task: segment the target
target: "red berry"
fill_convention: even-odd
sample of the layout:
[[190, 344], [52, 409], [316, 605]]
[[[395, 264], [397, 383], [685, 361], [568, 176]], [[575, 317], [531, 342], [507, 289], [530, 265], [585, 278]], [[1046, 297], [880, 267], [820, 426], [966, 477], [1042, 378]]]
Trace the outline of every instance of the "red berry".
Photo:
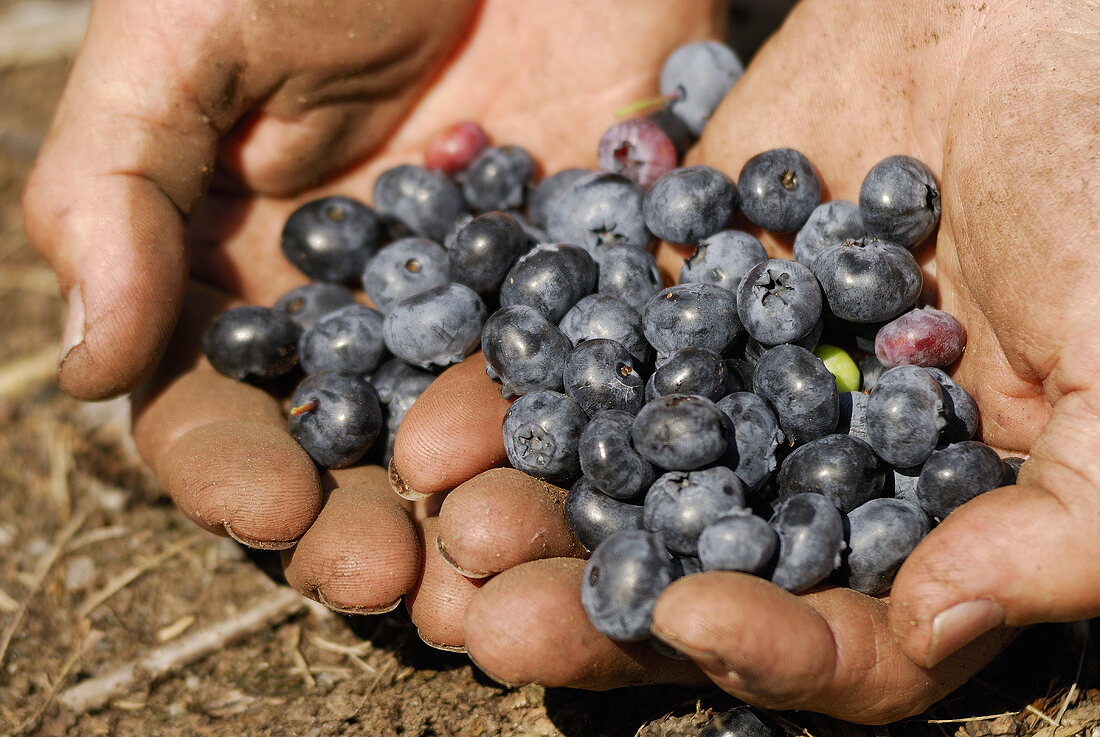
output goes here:
[[602, 136], [598, 148], [598, 166], [603, 171], [621, 175], [647, 188], [662, 175], [676, 167], [678, 162], [676, 148], [667, 134], [654, 122], [644, 118], [624, 121], [613, 126]]
[[934, 308], [926, 307], [915, 309], [906, 313], [880, 328], [875, 339], [875, 353], [880, 363], [889, 368], [901, 365], [913, 365], [925, 367], [948, 367], [961, 356], [966, 344], [966, 333], [964, 328], [954, 316]]
[[470, 121], [463, 121], [452, 124], [430, 140], [425, 150], [424, 159], [426, 168], [440, 171], [452, 175], [466, 168], [473, 160], [489, 143], [488, 135], [477, 123]]

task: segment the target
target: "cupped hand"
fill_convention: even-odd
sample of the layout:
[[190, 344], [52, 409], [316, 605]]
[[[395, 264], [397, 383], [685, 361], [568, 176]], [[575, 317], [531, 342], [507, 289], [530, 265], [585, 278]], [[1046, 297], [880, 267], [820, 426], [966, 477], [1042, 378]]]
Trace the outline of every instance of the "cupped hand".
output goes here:
[[[653, 635], [688, 656], [698, 671], [612, 644], [589, 626], [578, 603], [582, 562], [511, 539], [509, 522], [523, 506], [506, 492], [478, 493], [478, 470], [446, 458], [500, 463], [499, 415], [489, 382], [439, 384], [402, 430], [395, 462], [428, 492], [467, 480], [442, 505], [439, 546], [458, 567], [495, 575], [473, 596], [465, 620], [469, 655], [499, 680], [606, 688], [640, 682], [693, 681], [703, 675], [737, 697], [768, 707], [810, 709], [861, 722], [886, 722], [919, 712], [963, 682], [1011, 640], [1015, 626], [1096, 616], [1100, 603], [1100, 338], [1090, 324], [1100, 303], [1100, 262], [1088, 249], [1098, 230], [1097, 133], [1092, 121], [1100, 67], [1087, 52], [1098, 28], [1087, 3], [988, 2], [951, 5], [915, 0], [882, 6], [845, 0], [805, 0], [763, 49], [712, 119], [689, 163], [707, 163], [733, 175], [758, 151], [780, 146], [798, 148], [818, 166], [828, 197], [856, 200], [863, 175], [888, 154], [908, 153], [929, 164], [942, 184], [942, 219], [934, 244], [917, 249], [939, 307], [958, 316], [968, 330], [968, 346], [953, 374], [982, 407], [982, 439], [1005, 453], [1030, 455], [1017, 484], [990, 492], [958, 509], [930, 534], [903, 565], [888, 600], [831, 587], [796, 596], [743, 574], [705, 573], [678, 580], [661, 597], [654, 612]], [[445, 426], [462, 416], [475, 418], [487, 433], [475, 443], [455, 438], [446, 457], [427, 419]], [[537, 500], [523, 524], [549, 535], [564, 524]], [[665, 247], [659, 260], [674, 274], [684, 251]], [[790, 255], [789, 240], [768, 237], [771, 255]]]
[[460, 624], [462, 598], [438, 599], [441, 588], [435, 565], [422, 568], [421, 539], [408, 505], [393, 493], [382, 469], [366, 467], [322, 473], [289, 436], [279, 399], [215, 373], [197, 349], [202, 330], [222, 309], [242, 302], [271, 305], [280, 294], [307, 281], [280, 254], [279, 232], [288, 214], [305, 201], [334, 192], [368, 200], [376, 174], [397, 163], [418, 162], [428, 139], [453, 121], [478, 120], [497, 142], [524, 145], [550, 169], [595, 163], [588, 143], [612, 122], [612, 110], [651, 90], [662, 58], [679, 44], [713, 33], [717, 17], [711, 3], [601, 3], [493, 0], [358, 2], [354, 0], [295, 0], [289, 3], [98, 0], [49, 136], [24, 194], [28, 238], [54, 268], [69, 306], [58, 376], [61, 387], [79, 398], [98, 399], [134, 389], [134, 439], [182, 511], [201, 525], [258, 548], [283, 549], [287, 578], [304, 593], [341, 611], [374, 612], [394, 607], [406, 593], [425, 638], [446, 646]]

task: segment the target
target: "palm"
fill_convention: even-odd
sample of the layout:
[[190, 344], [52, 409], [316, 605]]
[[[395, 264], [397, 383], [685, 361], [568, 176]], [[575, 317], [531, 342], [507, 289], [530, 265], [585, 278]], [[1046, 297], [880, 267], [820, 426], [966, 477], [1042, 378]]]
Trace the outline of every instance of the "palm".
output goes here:
[[[603, 130], [615, 122], [613, 111], [625, 104], [653, 94], [661, 61], [673, 47], [711, 31], [711, 13], [698, 3], [674, 24], [662, 24], [647, 44], [626, 44], [632, 25], [648, 26], [647, 13], [659, 17], [661, 7], [638, 8], [626, 24], [609, 9], [580, 12], [568, 5], [552, 4], [519, 8], [514, 3], [490, 2], [481, 10], [455, 54], [438, 74], [430, 69], [405, 83], [415, 94], [415, 107], [393, 116], [393, 126], [380, 128], [368, 95], [299, 113], [302, 120], [279, 119], [263, 110], [249, 119], [248, 128], [225, 139], [221, 155], [244, 181], [246, 194], [216, 189], [201, 206], [192, 224], [193, 268], [199, 276], [255, 302], [268, 304], [282, 291], [305, 280], [276, 254], [281, 224], [296, 205], [327, 192], [341, 192], [367, 200], [379, 172], [398, 163], [418, 163], [428, 139], [456, 120], [478, 120], [496, 142], [522, 145], [533, 152], [545, 171], [595, 164], [595, 144]], [[342, 115], [351, 120], [339, 129], [324, 123], [304, 134], [302, 123]], [[349, 68], [363, 65], [363, 60], [341, 56]], [[349, 151], [333, 159], [329, 151]], [[218, 243], [215, 249], [201, 247], [205, 243]], [[309, 162], [293, 169], [290, 162]], [[294, 186], [309, 181], [320, 186]], [[613, 44], [609, 32], [622, 42]]]

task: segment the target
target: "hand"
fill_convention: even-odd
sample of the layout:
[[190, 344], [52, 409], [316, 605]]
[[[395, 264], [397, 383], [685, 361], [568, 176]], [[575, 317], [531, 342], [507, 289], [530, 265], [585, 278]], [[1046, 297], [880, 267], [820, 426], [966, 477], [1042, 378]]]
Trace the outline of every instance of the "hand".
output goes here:
[[398, 162], [417, 161], [429, 137], [461, 118], [480, 121], [497, 141], [527, 146], [549, 169], [595, 163], [590, 145], [612, 121], [611, 111], [653, 89], [661, 58], [679, 44], [714, 32], [711, 4], [634, 3], [474, 2], [296, 0], [288, 4], [100, 1], [94, 7], [87, 37], [24, 198], [26, 229], [32, 242], [55, 269], [70, 306], [58, 382], [74, 396], [95, 400], [142, 386], [135, 394], [135, 440], [183, 512], [204, 526], [252, 546], [285, 549], [287, 578], [304, 593], [343, 611], [366, 612], [389, 609], [414, 589], [424, 637], [446, 645], [448, 611], [431, 605], [432, 576], [421, 577], [420, 536], [403, 502], [392, 493], [378, 468], [321, 473], [285, 431], [285, 418], [277, 399], [216, 374], [196, 350], [203, 326], [234, 300], [270, 305], [278, 295], [307, 281], [279, 254], [279, 230], [287, 215], [302, 202], [334, 191], [367, 199], [377, 173]]
[[[1012, 638], [1012, 628], [1037, 622], [1071, 620], [1100, 614], [1099, 544], [1100, 342], [1088, 325], [1097, 308], [1100, 264], [1079, 249], [1096, 237], [1099, 193], [1083, 173], [1095, 166], [1097, 137], [1090, 119], [1098, 64], [1081, 56], [1078, 41], [1096, 31], [1085, 4], [975, 3], [949, 8], [922, 0], [881, 6], [842, 0], [805, 0], [769, 42], [716, 114], [688, 163], [707, 163], [735, 176], [750, 155], [779, 145], [800, 149], [819, 167], [828, 197], [855, 200], [865, 171], [886, 155], [908, 153], [931, 165], [943, 187], [943, 215], [935, 246], [917, 253], [938, 293], [938, 305], [965, 323], [970, 343], [954, 375], [982, 406], [984, 440], [1007, 453], [1032, 453], [1017, 485], [991, 492], [957, 510], [920, 545], [900, 571], [889, 601], [832, 587], [797, 597], [744, 574], [710, 573], [679, 579], [663, 594], [654, 613], [653, 634], [692, 659], [698, 672], [610, 642], [590, 628], [578, 604], [582, 563], [523, 548], [518, 554], [532, 559], [489, 580], [474, 596], [466, 617], [466, 643], [472, 659], [501, 681], [608, 688], [633, 683], [708, 678], [737, 697], [768, 707], [810, 709], [861, 722], [886, 722], [919, 712], [968, 678]], [[493, 388], [482, 381], [463, 387], [438, 384], [422, 410], [407, 417], [395, 460], [412, 487], [434, 492], [476, 473], [470, 465], [443, 461], [476, 453], [481, 461], [500, 462], [499, 441], [452, 440], [447, 454], [426, 421], [429, 412], [444, 412], [439, 427], [485, 403]], [[458, 566], [496, 572], [494, 554], [516, 563], [500, 523], [479, 523], [470, 491], [481, 476], [453, 491], [439, 515], [440, 543]], [[664, 248], [661, 261], [674, 274], [684, 251]], [[772, 255], [790, 255], [789, 240], [772, 237], [766, 243]], [[476, 410], [479, 423], [495, 432], [486, 410]], [[540, 524], [548, 531], [562, 524], [548, 515]]]

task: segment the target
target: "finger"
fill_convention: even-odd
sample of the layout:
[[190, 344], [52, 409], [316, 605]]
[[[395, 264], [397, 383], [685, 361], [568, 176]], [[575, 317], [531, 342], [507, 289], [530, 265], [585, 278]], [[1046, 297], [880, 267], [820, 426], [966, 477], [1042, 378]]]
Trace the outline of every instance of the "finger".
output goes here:
[[660, 597], [654, 612], [653, 633], [663, 641], [691, 658], [714, 682], [728, 692], [755, 705], [776, 709], [807, 709], [862, 723], [885, 723], [918, 713], [951, 691], [988, 662], [1013, 636], [1013, 632], [999, 629], [973, 645], [955, 659], [929, 671], [914, 664], [898, 649], [888, 626], [885, 602], [846, 589], [834, 588], [797, 597], [764, 580], [738, 573], [713, 572], [685, 577], [673, 583]]
[[933, 664], [1000, 623], [1015, 626], [1047, 621], [1069, 621], [1096, 616], [1100, 611], [1100, 511], [1096, 503], [1100, 482], [1100, 406], [1095, 393], [1083, 390], [1064, 395], [1054, 406], [1054, 416], [1032, 448], [1031, 459], [1022, 467], [1018, 485], [986, 492], [955, 510], [919, 545], [899, 571], [892, 595], [891, 620], [906, 653], [920, 663]]
[[415, 584], [420, 573], [421, 547], [416, 528], [401, 500], [391, 492], [384, 469], [376, 467], [359, 467], [332, 474], [336, 487], [328, 494], [321, 512], [293, 549], [284, 553], [284, 571], [289, 583], [305, 595], [337, 611], [352, 614], [374, 614], [392, 610]]
[[394, 484], [399, 493], [409, 498], [451, 489], [490, 468], [502, 465], [506, 460], [500, 426], [510, 403], [501, 396], [499, 388], [486, 376], [484, 358], [480, 352], [444, 372], [421, 395], [403, 419], [396, 438], [392, 468], [395, 474]]
[[430, 517], [421, 523], [422, 557], [423, 563], [420, 578], [406, 598], [406, 606], [419, 635], [424, 642], [437, 649], [464, 653], [466, 644], [462, 625], [464, 615], [479, 585], [458, 573], [441, 558], [435, 548], [435, 541], [438, 535], [438, 518]]
[[494, 469], [485, 472], [455, 488], [444, 501], [439, 516], [438, 553], [457, 571], [467, 577], [484, 578], [524, 562], [543, 558], [564, 557], [586, 557], [585, 549], [569, 529], [564, 516], [566, 491], [513, 469]]
[[250, 385], [234, 381], [215, 372], [196, 350], [196, 341], [207, 316], [223, 302], [210, 290], [198, 288], [189, 297], [177, 338], [160, 373], [134, 394], [134, 435], [137, 446], [181, 511], [205, 528], [232, 536], [248, 546], [267, 548], [288, 548], [309, 528], [321, 508], [321, 482], [314, 462], [286, 432], [285, 419], [275, 398]]
[[580, 589], [586, 562], [572, 558], [539, 560], [512, 568], [492, 578], [474, 596], [465, 615], [466, 646], [471, 659], [494, 680], [513, 686], [534, 682], [549, 687], [568, 687], [600, 690], [649, 683], [700, 684], [706, 682], [691, 661], [670, 659], [660, 655], [647, 643], [616, 644], [592, 628], [581, 606]]
[[[96, 3], [85, 40], [24, 196], [25, 225], [29, 239], [55, 270], [68, 305], [58, 377], [61, 387], [79, 398], [98, 399], [129, 390], [150, 374], [166, 345], [182, 302], [187, 270], [183, 241], [184, 217], [197, 201], [215, 161], [217, 134], [209, 116], [199, 109], [191, 86], [177, 83], [177, 60], [198, 52], [193, 48], [164, 42], [159, 34], [149, 32], [150, 15], [163, 11], [134, 3]], [[158, 23], [183, 20], [164, 17]]]

